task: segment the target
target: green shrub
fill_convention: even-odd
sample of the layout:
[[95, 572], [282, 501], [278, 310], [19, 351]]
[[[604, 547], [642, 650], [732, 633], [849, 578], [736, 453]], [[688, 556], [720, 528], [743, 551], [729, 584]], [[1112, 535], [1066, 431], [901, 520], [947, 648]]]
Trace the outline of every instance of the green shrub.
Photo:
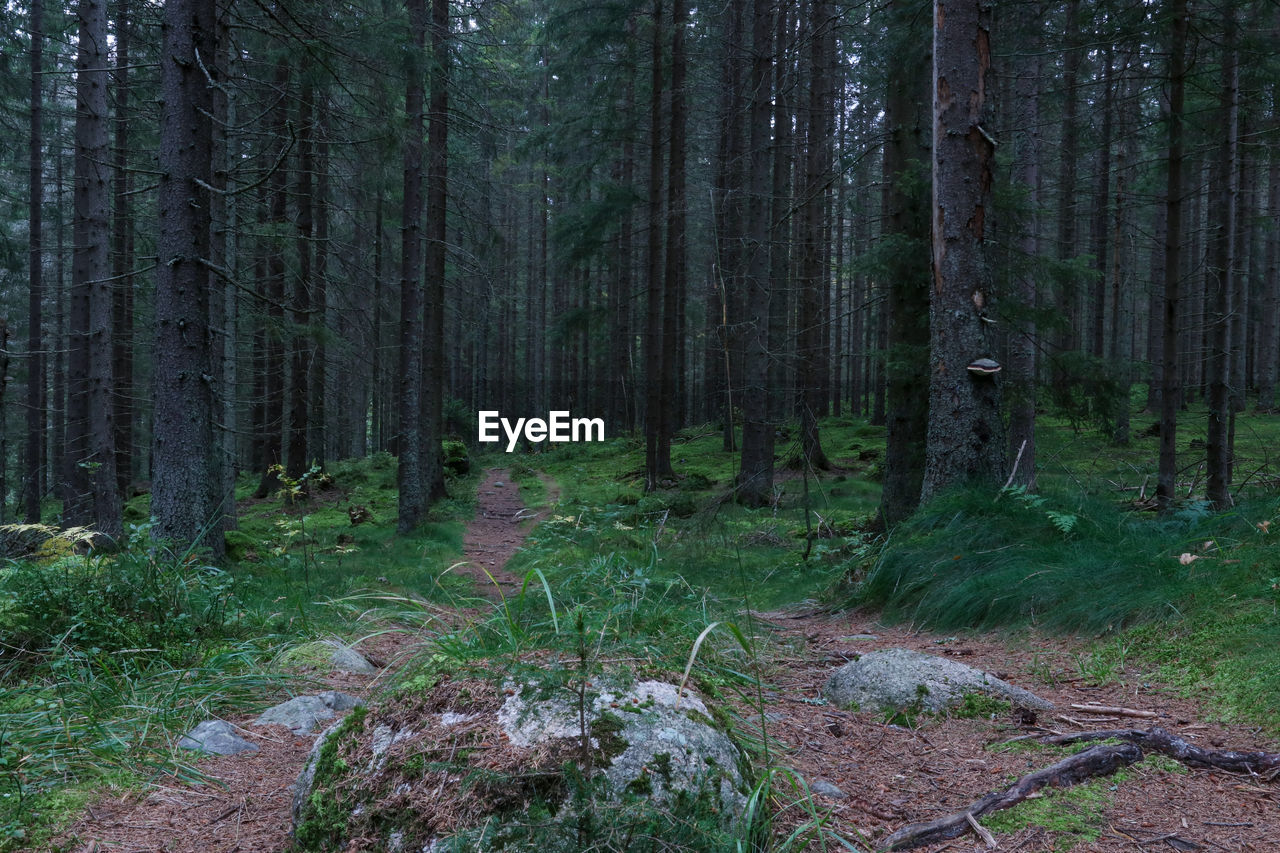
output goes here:
[[114, 554], [67, 554], [46, 565], [34, 560], [16, 560], [0, 577], [0, 639], [10, 648], [33, 654], [57, 647], [108, 652], [127, 649], [155, 650], [173, 663], [195, 658], [207, 644], [223, 639], [238, 610], [230, 576], [222, 570], [153, 546], [144, 527], [136, 530], [124, 549]]

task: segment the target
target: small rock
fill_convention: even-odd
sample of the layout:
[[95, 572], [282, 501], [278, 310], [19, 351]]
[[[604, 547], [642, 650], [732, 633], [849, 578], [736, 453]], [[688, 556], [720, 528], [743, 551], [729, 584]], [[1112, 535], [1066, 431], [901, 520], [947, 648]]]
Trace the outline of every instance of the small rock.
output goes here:
[[287, 727], [295, 735], [306, 735], [316, 730], [321, 724], [333, 719], [339, 713], [347, 711], [363, 703], [362, 701], [347, 694], [334, 691], [326, 691], [317, 695], [297, 697], [272, 707], [262, 713], [255, 722], [256, 725], [278, 725]]
[[178, 741], [179, 748], [197, 750], [216, 755], [232, 755], [259, 751], [259, 746], [243, 738], [237, 734], [234, 726], [222, 720], [206, 720]]
[[814, 793], [832, 799], [843, 799], [847, 797], [847, 794], [837, 786], [824, 780], [819, 779], [810, 783], [810, 790]]
[[334, 642], [330, 660], [336, 670], [350, 673], [371, 675], [377, 673], [378, 669], [362, 655], [353, 648]]

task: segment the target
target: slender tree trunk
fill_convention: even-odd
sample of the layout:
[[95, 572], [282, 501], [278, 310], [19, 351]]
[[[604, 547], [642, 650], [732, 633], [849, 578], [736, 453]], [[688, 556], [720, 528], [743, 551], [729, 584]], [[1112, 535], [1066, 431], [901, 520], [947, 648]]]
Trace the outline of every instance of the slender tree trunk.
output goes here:
[[745, 180], [744, 153], [745, 80], [743, 71], [745, 2], [727, 3], [723, 40], [725, 51], [721, 68], [721, 96], [716, 170], [713, 194], [716, 239], [714, 293], [708, 300], [708, 312], [716, 318], [717, 337], [716, 364], [708, 369], [717, 375], [717, 402], [721, 420], [723, 452], [737, 452], [734, 406], [740, 405], [734, 383], [735, 369], [740, 367], [741, 336], [738, 329], [736, 308], [744, 291], [742, 275], [743, 261], [742, 238], [745, 228], [745, 208], [743, 194]]
[[1106, 57], [1102, 83], [1103, 90], [1102, 121], [1100, 131], [1097, 179], [1091, 228], [1094, 277], [1091, 288], [1092, 323], [1089, 352], [1100, 359], [1106, 352], [1106, 305], [1108, 273], [1108, 251], [1117, 247], [1108, 246], [1108, 207], [1112, 174], [1112, 155], [1114, 119], [1114, 49], [1109, 45], [1105, 50]]
[[[1275, 411], [1277, 371], [1280, 360], [1280, 229], [1272, 226], [1266, 233], [1265, 264], [1262, 286], [1260, 337], [1258, 351], [1258, 392], [1257, 407], [1260, 412]], [[1280, 221], [1280, 84], [1272, 83], [1271, 127], [1272, 135], [1269, 151], [1267, 216], [1272, 223]]]
[[1230, 11], [1226, 27], [1220, 101], [1222, 126], [1225, 132], [1213, 181], [1209, 221], [1213, 231], [1208, 242], [1206, 273], [1207, 303], [1210, 345], [1206, 370], [1209, 387], [1209, 406], [1206, 445], [1207, 497], [1217, 510], [1230, 508], [1230, 430], [1232, 418], [1231, 389], [1237, 380], [1231, 368], [1233, 348], [1241, 344], [1232, 337], [1232, 323], [1236, 249], [1238, 126], [1238, 73], [1236, 68], [1234, 11]]
[[432, 50], [429, 76], [430, 84], [428, 162], [426, 181], [426, 255], [423, 327], [424, 331], [422, 440], [421, 457], [423, 485], [428, 503], [446, 496], [443, 464], [442, 437], [446, 366], [444, 346], [445, 336], [445, 280], [447, 249], [447, 181], [449, 114], [450, 56], [449, 0], [432, 0], [430, 26]]
[[1171, 45], [1168, 74], [1169, 98], [1166, 204], [1165, 272], [1164, 283], [1163, 387], [1161, 397], [1160, 448], [1158, 466], [1157, 502], [1161, 513], [1172, 510], [1176, 481], [1176, 441], [1179, 382], [1179, 319], [1181, 280], [1180, 250], [1182, 241], [1183, 161], [1183, 115], [1186, 70], [1185, 57], [1188, 25], [1187, 0], [1174, 0], [1171, 12]]
[[116, 65], [113, 90], [115, 103], [113, 165], [113, 196], [111, 277], [113, 298], [113, 348], [112, 359], [116, 470], [118, 489], [123, 495], [132, 479], [134, 422], [135, 418], [133, 368], [133, 313], [134, 309], [132, 215], [130, 204], [131, 173], [128, 167], [130, 110], [129, 99], [129, 81], [131, 21], [129, 0], [118, 0], [116, 12]]
[[[315, 333], [311, 340], [308, 368], [309, 412], [307, 443], [309, 460], [323, 467], [327, 457], [326, 375], [328, 360], [326, 345], [330, 330], [328, 276], [330, 229], [329, 202], [329, 144], [327, 138], [328, 116], [328, 98], [322, 90], [317, 96], [315, 132], [313, 136], [316, 182], [313, 203], [314, 231], [314, 265], [312, 283], [312, 299]], [[350, 388], [360, 387], [360, 380], [353, 376]], [[362, 369], [353, 373], [363, 377]]]
[[750, 106], [749, 125], [749, 180], [747, 229], [745, 236], [746, 267], [745, 274], [746, 302], [743, 320], [744, 337], [742, 407], [743, 413], [742, 447], [737, 500], [749, 506], [762, 506], [772, 501], [774, 464], [774, 425], [768, 408], [768, 372], [772, 349], [769, 331], [770, 302], [774, 296], [769, 278], [769, 127], [771, 91], [770, 81], [774, 52], [772, 42], [773, 0], [756, 0], [753, 11], [751, 63], [746, 82]]
[[683, 318], [687, 268], [686, 235], [687, 210], [686, 187], [687, 112], [686, 103], [687, 63], [685, 46], [688, 12], [686, 0], [672, 0], [672, 16], [670, 102], [667, 198], [667, 227], [663, 300], [663, 341], [661, 394], [663, 402], [658, 456], [661, 476], [674, 477], [671, 461], [672, 438], [680, 425], [683, 410], [679, 379], [683, 377], [682, 360]]
[[286, 467], [289, 478], [299, 480], [312, 464], [308, 454], [311, 338], [313, 333], [313, 258], [314, 228], [313, 201], [315, 164], [314, 159], [314, 84], [312, 74], [304, 70], [299, 101], [298, 125], [299, 155], [295, 181], [298, 272], [293, 283], [291, 328], [289, 335], [290, 394]]
[[886, 10], [893, 27], [902, 30], [892, 64], [903, 72], [889, 76], [885, 104], [885, 124], [888, 133], [884, 152], [884, 239], [893, 241], [894, 250], [888, 256], [886, 307], [889, 342], [887, 363], [885, 468], [880, 510], [883, 523], [889, 527], [908, 517], [919, 503], [925, 464], [924, 448], [927, 434], [929, 347], [928, 314], [920, 309], [929, 300], [929, 225], [928, 184], [922, 179], [929, 155], [932, 124], [929, 74], [931, 58], [927, 18], [896, 1]]
[[825, 470], [830, 467], [820, 442], [817, 419], [826, 409], [823, 378], [827, 369], [823, 343], [823, 330], [827, 320], [824, 309], [827, 281], [825, 233], [826, 200], [831, 170], [829, 140], [834, 96], [831, 87], [834, 40], [835, 14], [829, 0], [814, 0], [811, 10], [810, 55], [810, 83], [807, 108], [808, 129], [803, 204], [800, 225], [802, 231], [797, 320], [797, 401], [802, 449], [808, 467]]
[[224, 547], [218, 511], [222, 484], [216, 475], [220, 450], [215, 441], [213, 425], [215, 418], [209, 301], [210, 194], [206, 188], [212, 181], [212, 88], [206, 83], [205, 70], [216, 75], [215, 12], [211, 0], [166, 0], [161, 60], [160, 221], [155, 301], [155, 394], [152, 507], [155, 539], [181, 548], [200, 545], [220, 555]]
[[662, 455], [663, 445], [661, 439], [664, 406], [668, 403], [662, 397], [664, 370], [662, 346], [664, 293], [664, 262], [662, 254], [663, 176], [662, 164], [663, 88], [663, 0], [653, 0], [652, 59], [650, 101], [650, 126], [649, 141], [647, 282], [645, 312], [646, 400], [645, 404], [646, 492], [656, 489], [665, 472], [670, 470], [669, 445], [666, 459]]
[[989, 111], [985, 96], [991, 57], [989, 27], [990, 7], [981, 0], [935, 0], [934, 61], [933, 215], [933, 291], [930, 298], [931, 360], [927, 459], [921, 499], [925, 501], [951, 487], [970, 481], [993, 481], [1003, 475], [1005, 450], [1000, 408], [999, 375], [971, 371], [970, 364], [993, 354], [994, 342], [989, 339], [987, 311], [990, 296], [986, 214], [990, 205], [994, 147], [984, 127]]
[[398, 455], [399, 516], [398, 531], [403, 534], [412, 531], [422, 519], [427, 507], [427, 485], [423, 480], [423, 432], [421, 420], [423, 408], [423, 305], [422, 286], [423, 152], [424, 88], [419, 58], [425, 51], [427, 27], [425, 0], [407, 0], [411, 50], [405, 52], [406, 93], [405, 108], [407, 129], [404, 145], [404, 191], [402, 221], [400, 348]]
[[[1079, 12], [1081, 0], [1069, 0], [1066, 10], [1062, 85], [1065, 99], [1061, 126], [1058, 183], [1057, 227], [1057, 257], [1061, 260], [1069, 260], [1077, 255], [1076, 193], [1078, 168], [1078, 97], [1077, 88], [1081, 58]], [[1078, 283], [1072, 280], [1062, 282], [1059, 294], [1059, 323], [1058, 347], [1062, 350], [1075, 350], [1080, 348], [1080, 296]], [[1055, 381], [1061, 381], [1063, 377], [1058, 376]]]
[[28, 319], [27, 351], [29, 356], [26, 401], [26, 455], [24, 493], [24, 518], [27, 523], [38, 523], [41, 519], [41, 504], [45, 489], [45, 475], [46, 363], [42, 331], [44, 288], [43, 280], [44, 254], [42, 241], [44, 192], [43, 138], [43, 0], [30, 0], [30, 118], [28, 142], [29, 146]]

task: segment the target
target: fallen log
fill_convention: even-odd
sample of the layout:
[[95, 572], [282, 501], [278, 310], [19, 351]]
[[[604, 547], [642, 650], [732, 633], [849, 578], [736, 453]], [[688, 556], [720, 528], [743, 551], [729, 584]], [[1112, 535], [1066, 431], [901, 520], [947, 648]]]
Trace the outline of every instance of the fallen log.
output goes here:
[[1101, 715], [1113, 715], [1146, 718], [1155, 718], [1159, 715], [1153, 711], [1140, 710], [1117, 706], [1109, 706], [1093, 704], [1071, 704], [1070, 708], [1086, 713]]
[[1147, 751], [1160, 753], [1191, 767], [1218, 769], [1229, 772], [1261, 775], [1280, 771], [1280, 754], [1261, 751], [1211, 750], [1197, 746], [1157, 726], [1149, 730], [1131, 729], [1104, 730], [1045, 736], [1037, 739], [1041, 743], [1062, 745], [1114, 739], [1135, 745]]
[[1024, 776], [1006, 790], [987, 794], [962, 811], [932, 821], [904, 826], [878, 844], [880, 850], [906, 850], [926, 844], [952, 839], [972, 830], [971, 824], [984, 814], [1010, 808], [1046, 786], [1069, 787], [1091, 778], [1109, 775], [1124, 767], [1141, 760], [1143, 756], [1142, 749], [1131, 742], [1111, 745], [1098, 745], [1066, 758], [1050, 766]]

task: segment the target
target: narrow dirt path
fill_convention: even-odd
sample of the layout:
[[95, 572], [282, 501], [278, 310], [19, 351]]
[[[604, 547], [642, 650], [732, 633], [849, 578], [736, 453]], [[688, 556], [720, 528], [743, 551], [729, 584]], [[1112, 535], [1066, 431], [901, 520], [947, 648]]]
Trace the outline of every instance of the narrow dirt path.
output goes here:
[[[478, 488], [476, 516], [467, 526], [464, 538], [463, 561], [455, 568], [455, 572], [471, 579], [481, 594], [495, 600], [519, 589], [522, 580], [504, 567], [520, 547], [542, 514], [526, 507], [507, 469], [496, 468], [488, 470]], [[555, 495], [554, 484], [548, 484], [549, 503], [554, 505]]]
[[[231, 718], [245, 736], [259, 745], [260, 751], [250, 755], [205, 758], [198, 767], [215, 782], [197, 787], [169, 779], [142, 793], [106, 794], [86, 808], [83, 815], [48, 848], [83, 853], [276, 853], [290, 849], [292, 787], [305, 762], [315, 736], [297, 737], [282, 728], [252, 726], [256, 714]], [[466, 527], [461, 565], [454, 570], [474, 580], [479, 593], [494, 598], [518, 587], [520, 580], [504, 568], [543, 513], [527, 510], [506, 468], [488, 470], [478, 489], [476, 516]], [[308, 692], [334, 688], [356, 695], [367, 695], [378, 687], [381, 677], [341, 675], [328, 678]], [[403, 642], [374, 642], [373, 657], [390, 659], [405, 651]], [[549, 506], [555, 504], [557, 490], [554, 483], [546, 480]]]

